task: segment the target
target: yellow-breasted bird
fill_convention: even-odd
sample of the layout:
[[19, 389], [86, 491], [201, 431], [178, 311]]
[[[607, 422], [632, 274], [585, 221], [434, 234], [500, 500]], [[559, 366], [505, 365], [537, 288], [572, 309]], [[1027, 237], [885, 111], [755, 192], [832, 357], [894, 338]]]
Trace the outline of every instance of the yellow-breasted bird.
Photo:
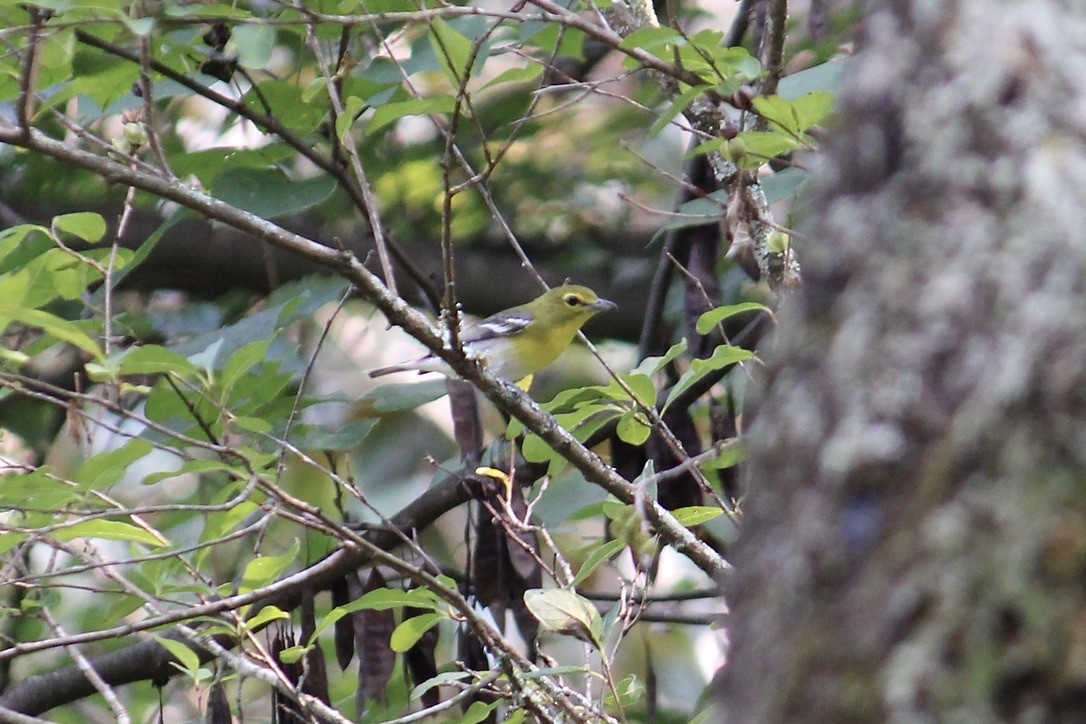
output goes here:
[[[577, 332], [596, 314], [617, 308], [613, 302], [599, 298], [595, 292], [584, 286], [566, 284], [548, 291], [528, 303], [501, 311], [465, 329], [460, 337], [466, 355], [484, 361], [489, 371], [496, 376], [515, 382], [521, 380], [551, 364], [571, 343]], [[431, 354], [408, 362], [371, 370], [369, 376], [376, 377], [394, 372], [412, 370], [450, 373], [449, 369], [442, 360]]]

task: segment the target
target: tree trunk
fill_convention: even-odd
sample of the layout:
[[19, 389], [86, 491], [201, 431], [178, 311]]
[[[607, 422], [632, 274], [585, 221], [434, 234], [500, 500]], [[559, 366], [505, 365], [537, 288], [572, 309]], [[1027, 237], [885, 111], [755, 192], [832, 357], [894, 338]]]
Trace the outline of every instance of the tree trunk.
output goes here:
[[1086, 721], [1086, 3], [1074, 0], [887, 0], [869, 14], [841, 99], [838, 133], [820, 164], [813, 227], [802, 249], [806, 284], [782, 314], [757, 420], [753, 424], [743, 537], [734, 555], [730, 660], [719, 689], [728, 722]]

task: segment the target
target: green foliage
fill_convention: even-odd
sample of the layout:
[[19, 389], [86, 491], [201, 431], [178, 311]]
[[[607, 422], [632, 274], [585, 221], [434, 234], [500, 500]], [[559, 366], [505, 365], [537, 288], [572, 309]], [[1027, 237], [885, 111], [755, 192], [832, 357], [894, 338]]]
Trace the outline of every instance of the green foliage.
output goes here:
[[529, 610], [545, 629], [560, 634], [572, 636], [592, 644], [598, 648], [602, 646], [603, 622], [598, 610], [591, 602], [574, 592], [566, 589], [551, 589], [547, 590], [529, 590], [524, 593], [524, 600]]
[[[328, 601], [328, 578], [317, 578], [311, 636], [278, 654], [283, 664], [300, 664], [330, 644], [354, 646], [371, 613], [387, 614], [387, 654], [402, 654], [385, 703], [364, 702], [362, 720], [392, 719], [439, 684], [478, 682], [484, 675], [453, 670], [448, 646], [438, 647], [437, 674], [406, 682], [407, 659], [438, 637], [480, 626], [449, 593], [467, 591], [466, 549], [484, 573], [525, 572], [491, 610], [588, 643], [619, 667], [631, 667], [619, 605], [598, 604], [589, 591], [643, 589], [652, 559], [672, 552], [644, 512], [660, 481], [651, 460], [637, 480], [638, 503], [586, 504], [602, 497], [541, 438], [513, 419], [505, 431], [528, 463], [543, 463], [551, 477], [518, 499], [511, 483], [489, 509], [508, 560], [489, 570], [461, 529], [427, 520], [395, 529], [395, 546], [381, 536], [396, 511], [429, 511], [431, 485], [449, 500], [464, 493], [442, 481], [465, 477], [462, 466], [424, 433], [444, 433], [415, 412], [448, 392], [444, 379], [361, 388], [359, 364], [335, 323], [370, 324], [341, 279], [310, 277], [284, 284], [269, 273], [271, 293], [185, 294], [175, 289], [201, 288], [180, 265], [158, 292], [147, 292], [144, 264], [189, 213], [143, 189], [128, 196], [124, 174], [137, 173], [213, 196], [199, 212], [218, 225], [235, 209], [292, 228], [334, 250], [344, 238], [371, 237], [375, 218], [390, 241], [433, 245], [448, 232], [454, 251], [490, 254], [510, 229], [533, 257], [646, 285], [649, 265], [634, 236], [649, 224], [638, 209], [667, 206], [680, 153], [675, 130], [707, 103], [722, 105], [763, 77], [759, 61], [743, 48], [725, 48], [721, 27], [690, 34], [665, 26], [635, 30], [617, 49], [655, 57], [684, 80], [641, 71], [618, 83], [596, 83], [599, 38], [527, 8], [518, 13], [394, 0], [318, 0], [301, 12], [289, 4], [177, 1], [130, 5], [104, 0], [42, 0], [33, 4], [1, 2], [0, 102], [29, 111], [35, 131], [115, 166], [105, 179], [9, 144], [0, 149], [5, 204], [48, 209], [38, 223], [11, 224], [0, 234], [0, 441], [12, 467], [0, 478], [0, 556], [22, 580], [4, 639], [33, 647], [58, 636], [41, 612], [55, 614], [91, 657], [117, 644], [96, 642], [99, 632], [124, 625], [151, 629], [190, 688], [205, 688], [230, 666], [206, 663], [168, 627], [187, 606], [227, 608], [185, 618], [185, 625], [248, 648], [264, 626], [297, 624], [298, 587], [278, 599], [282, 582], [332, 553], [374, 561], [357, 536], [383, 540], [398, 564], [378, 567], [410, 579], [439, 566], [457, 576], [434, 590], [397, 583]], [[683, 340], [603, 384], [569, 387], [542, 406], [581, 442], [614, 437], [645, 456], [666, 433], [662, 418], [682, 395], [705, 382], [739, 386], [753, 352], [725, 343], [700, 360]], [[703, 139], [691, 154], [717, 154], [757, 179], [771, 203], [795, 197], [808, 177], [800, 165], [768, 175], [767, 164], [813, 148], [830, 114], [839, 68], [819, 66], [782, 81], [778, 96], [755, 97], [733, 133]], [[497, 710], [511, 722], [527, 716], [511, 694], [529, 680], [586, 673], [580, 663], [495, 678], [497, 700], [472, 702], [457, 721], [481, 721]], [[628, 711], [648, 697], [642, 676], [594, 670], [597, 708]], [[726, 218], [729, 189], [690, 200], [664, 228], [709, 224]], [[695, 322], [698, 334], [710, 334], [738, 315], [768, 312], [741, 288]], [[555, 550], [535, 551], [537, 519], [509, 520], [559, 491], [568, 514], [543, 529]], [[360, 676], [328, 668], [334, 708], [350, 712]], [[680, 527], [704, 526], [722, 513], [708, 503], [672, 511]], [[691, 469], [711, 472], [738, 464], [743, 447], [729, 443]], [[688, 409], [694, 436], [709, 436], [709, 395]], [[134, 691], [122, 698], [135, 720], [152, 717], [153, 697]], [[482, 463], [506, 472], [515, 451], [497, 444]], [[180, 259], [199, 260], [209, 240], [185, 237]], [[26, 657], [18, 674], [46, 673], [55, 661]], [[583, 533], [582, 520], [607, 516], [608, 533]], [[701, 687], [693, 678], [679, 699], [694, 702]], [[596, 243], [616, 231], [622, 245]], [[22, 104], [28, 77], [34, 97]], [[373, 194], [373, 209], [355, 203]], [[627, 53], [626, 69], [642, 66]]]

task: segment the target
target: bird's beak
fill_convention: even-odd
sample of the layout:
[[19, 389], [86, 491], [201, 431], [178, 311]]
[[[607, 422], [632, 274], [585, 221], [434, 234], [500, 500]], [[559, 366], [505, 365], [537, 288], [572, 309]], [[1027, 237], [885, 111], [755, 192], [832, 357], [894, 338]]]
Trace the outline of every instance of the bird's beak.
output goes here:
[[609, 300], [603, 299], [599, 299], [587, 306], [595, 313], [599, 313], [607, 311], [611, 311], [617, 309], [618, 305]]

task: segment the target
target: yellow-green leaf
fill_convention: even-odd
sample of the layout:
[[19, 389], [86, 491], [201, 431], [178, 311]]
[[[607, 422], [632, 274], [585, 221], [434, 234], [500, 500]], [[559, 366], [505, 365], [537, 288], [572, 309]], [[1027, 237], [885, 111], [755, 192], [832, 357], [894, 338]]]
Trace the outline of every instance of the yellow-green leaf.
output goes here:
[[82, 522], [57, 530], [52, 534], [54, 538], [63, 541], [69, 541], [77, 539], [99, 539], [136, 542], [159, 548], [169, 546], [169, 541], [160, 533], [152, 532], [132, 524], [109, 520], [91, 520]]

